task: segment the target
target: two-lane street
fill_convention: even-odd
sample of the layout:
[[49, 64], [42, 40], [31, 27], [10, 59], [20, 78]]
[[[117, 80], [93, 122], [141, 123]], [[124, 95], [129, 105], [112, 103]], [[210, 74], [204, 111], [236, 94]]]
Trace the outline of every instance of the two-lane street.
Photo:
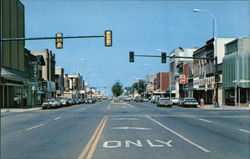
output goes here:
[[15, 113], [1, 117], [1, 158], [5, 159], [10, 158], [32, 159], [53, 158], [77, 159], [84, 158], [108, 159], [117, 158], [125, 159], [128, 158], [153, 158], [157, 159], [168, 158], [175, 159], [188, 158], [221, 159], [219, 158], [236, 159], [245, 159], [249, 158], [250, 134], [249, 122], [250, 120], [249, 111], [239, 110], [209, 110], [193, 108], [182, 108], [175, 106], [171, 108], [162, 107], [158, 107], [154, 104], [146, 102], [142, 103], [130, 102], [119, 104], [112, 104], [110, 100], [106, 100], [95, 104], [84, 104], [58, 109], [41, 110], [29, 112]]

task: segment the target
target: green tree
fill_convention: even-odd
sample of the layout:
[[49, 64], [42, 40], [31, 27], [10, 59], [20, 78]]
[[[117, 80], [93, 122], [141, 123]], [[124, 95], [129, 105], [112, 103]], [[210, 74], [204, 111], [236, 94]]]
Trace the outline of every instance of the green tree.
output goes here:
[[117, 82], [112, 86], [112, 90], [113, 96], [118, 97], [123, 93], [123, 88], [121, 87], [123, 87], [121, 83], [120, 82]]
[[133, 91], [137, 91], [140, 95], [143, 95], [146, 90], [146, 82], [143, 80], [139, 80], [139, 81], [134, 83], [132, 86]]

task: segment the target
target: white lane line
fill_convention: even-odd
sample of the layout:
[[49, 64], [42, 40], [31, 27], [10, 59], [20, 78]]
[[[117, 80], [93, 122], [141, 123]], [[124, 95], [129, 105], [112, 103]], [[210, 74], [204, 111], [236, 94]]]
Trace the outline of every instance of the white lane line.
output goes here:
[[112, 118], [114, 119], [110, 119], [113, 120], [140, 120], [136, 118]]
[[58, 117], [53, 120], [58, 120], [62, 117]]
[[137, 108], [132, 105], [127, 103], [125, 104], [132, 108], [136, 109]]
[[240, 131], [250, 133], [250, 131], [242, 129], [237, 129]]
[[176, 135], [182, 139], [186, 141], [192, 145], [196, 147], [205, 152], [211, 152], [209, 150], [199, 145], [188, 139], [182, 135], [171, 129], [161, 123], [146, 115], [147, 118], [153, 121], [167, 130], [171, 132]]
[[198, 120], [210, 123], [212, 123], [212, 121], [200, 118]]
[[110, 109], [110, 105], [106, 108], [109, 109]]
[[113, 127], [110, 129], [117, 129], [126, 130], [130, 129], [133, 130], [153, 130], [151, 128], [147, 128], [137, 127]]
[[87, 108], [83, 108], [79, 109], [74, 111], [81, 111], [86, 109]]
[[40, 127], [45, 125], [43, 124], [39, 124], [41, 125], [34, 126], [30, 128], [26, 129], [27, 131]]

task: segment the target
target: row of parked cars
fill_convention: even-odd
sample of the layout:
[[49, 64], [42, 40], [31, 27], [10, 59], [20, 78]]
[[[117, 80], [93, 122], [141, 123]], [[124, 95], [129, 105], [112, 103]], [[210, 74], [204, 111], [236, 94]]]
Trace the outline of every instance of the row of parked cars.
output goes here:
[[42, 104], [42, 108], [45, 109], [58, 108], [70, 106], [78, 104], [91, 104], [95, 103], [100, 100], [93, 98], [89, 98], [81, 100], [82, 99], [69, 99], [65, 97], [59, 97], [55, 99], [49, 99], [43, 102]]
[[180, 99], [174, 98], [159, 98], [153, 101], [152, 102], [152, 103], [156, 103], [157, 106], [167, 106], [172, 107], [173, 105], [177, 105], [183, 107], [197, 107], [195, 108], [199, 107], [199, 104], [197, 100], [193, 98], [184, 98]]

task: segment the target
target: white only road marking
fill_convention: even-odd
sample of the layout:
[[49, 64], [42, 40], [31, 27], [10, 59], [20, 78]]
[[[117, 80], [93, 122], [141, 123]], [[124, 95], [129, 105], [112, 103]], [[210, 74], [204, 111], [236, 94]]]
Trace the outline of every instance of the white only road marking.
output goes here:
[[151, 128], [147, 128], [137, 127], [113, 127], [110, 129], [116, 129], [129, 130], [127, 129], [136, 130], [153, 130]]
[[242, 129], [238, 129], [238, 130], [243, 132], [250, 133], [250, 131]]
[[169, 128], [157, 121], [150, 117], [146, 115], [147, 118], [153, 121], [167, 130], [171, 132], [176, 135], [182, 139], [186, 141], [192, 145], [196, 147], [205, 152], [211, 152], [209, 150], [199, 145], [188, 139], [180, 134]]
[[34, 126], [30, 128], [26, 129], [27, 131], [40, 127], [45, 125], [43, 124], [39, 124], [41, 125]]
[[58, 120], [62, 117], [58, 117], [53, 120]]
[[[153, 142], [150, 140], [142, 141], [141, 143], [141, 140], [131, 141], [132, 140], [119, 141], [114, 140], [110, 141], [106, 141], [103, 143], [103, 147], [106, 148], [119, 148], [123, 146], [127, 147], [125, 148], [136, 147], [141, 147], [145, 146], [146, 144], [147, 143], [150, 147], [155, 148], [159, 148], [167, 146], [168, 147], [172, 147], [171, 142], [173, 141], [171, 140], [167, 141], [167, 142], [159, 140], [154, 140], [154, 142]], [[158, 144], [161, 143], [163, 144]], [[159, 142], [157, 143], [155, 142]], [[144, 142], [144, 145], [143, 144]]]
[[207, 120], [200, 118], [199, 119], [200, 121], [209, 122], [207, 123], [212, 123], [212, 121]]
[[138, 120], [140, 119], [132, 118], [114, 118], [112, 119], [110, 120]]

